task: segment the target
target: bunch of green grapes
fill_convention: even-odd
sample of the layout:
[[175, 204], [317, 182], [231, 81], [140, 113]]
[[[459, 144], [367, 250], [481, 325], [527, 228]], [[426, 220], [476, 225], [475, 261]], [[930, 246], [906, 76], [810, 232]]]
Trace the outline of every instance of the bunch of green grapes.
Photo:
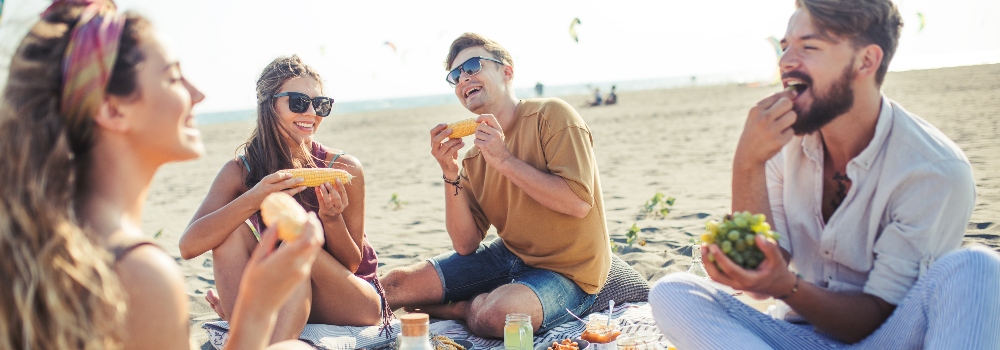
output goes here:
[[[771, 230], [770, 226], [766, 221], [766, 216], [762, 214], [753, 215], [747, 211], [724, 216], [722, 223], [712, 220], [706, 223], [706, 233], [701, 236], [701, 240], [708, 244], [717, 244], [725, 254], [736, 264], [746, 269], [754, 269], [766, 258], [755, 242], [755, 236], [759, 234], [775, 240], [779, 239], [779, 234]], [[715, 263], [713, 256], [709, 255], [708, 260]]]

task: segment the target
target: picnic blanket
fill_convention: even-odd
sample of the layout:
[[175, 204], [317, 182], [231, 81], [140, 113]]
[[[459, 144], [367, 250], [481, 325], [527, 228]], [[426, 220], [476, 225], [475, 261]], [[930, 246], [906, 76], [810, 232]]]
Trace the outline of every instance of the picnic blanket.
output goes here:
[[[393, 349], [401, 327], [399, 320], [394, 320], [391, 324], [390, 338], [379, 334], [379, 326], [355, 327], [310, 324], [305, 327], [300, 339], [319, 349]], [[669, 344], [658, 330], [653, 319], [650, 306], [645, 302], [617, 305], [612, 315], [613, 322], [617, 322], [621, 328], [623, 337], [634, 334], [657, 334], [659, 343]], [[503, 340], [482, 338], [472, 335], [464, 323], [453, 321], [432, 321], [428, 331], [433, 335], [444, 335], [454, 339], [467, 339], [475, 345], [475, 349], [491, 349], [502, 345]], [[578, 338], [585, 328], [583, 322], [572, 320], [556, 327], [545, 333], [536, 335], [534, 339], [535, 347], [568, 338]], [[224, 321], [206, 323], [202, 326], [208, 333], [210, 343], [217, 349], [221, 349], [227, 340], [228, 332], [228, 323]], [[596, 314], [592, 314], [584, 317], [585, 321]]]

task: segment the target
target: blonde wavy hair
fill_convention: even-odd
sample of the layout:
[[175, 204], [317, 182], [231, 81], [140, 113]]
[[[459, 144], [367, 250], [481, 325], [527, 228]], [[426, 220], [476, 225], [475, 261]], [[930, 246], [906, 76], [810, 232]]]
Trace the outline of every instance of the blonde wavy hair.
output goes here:
[[[80, 135], [79, 128], [70, 129], [67, 125], [81, 125], [58, 113], [62, 80], [62, 61], [72, 29], [80, 17], [84, 5], [66, 2], [54, 5], [24, 38], [12, 59], [8, 81], [0, 105], [0, 233], [0, 254], [5, 260], [0, 266], [0, 279], [9, 285], [0, 289], [0, 349], [113, 349], [122, 347], [122, 325], [125, 309], [124, 294], [112, 266], [112, 255], [80, 226], [74, 210], [76, 199], [86, 181], [82, 178], [92, 140]], [[111, 95], [130, 97], [137, 95], [136, 66], [143, 58], [137, 46], [140, 33], [148, 27], [146, 20], [134, 14], [127, 14], [118, 56], [107, 91]]]

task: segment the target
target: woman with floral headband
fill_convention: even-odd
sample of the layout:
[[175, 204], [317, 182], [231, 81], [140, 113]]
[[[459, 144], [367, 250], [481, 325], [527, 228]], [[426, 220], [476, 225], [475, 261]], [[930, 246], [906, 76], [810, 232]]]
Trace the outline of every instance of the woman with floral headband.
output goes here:
[[[13, 58], [0, 109], [0, 241], [0, 255], [6, 260], [0, 267], [4, 288], [0, 288], [0, 349], [189, 349], [189, 315], [182, 277], [174, 260], [140, 231], [143, 206], [155, 171], [164, 163], [196, 158], [204, 149], [190, 109], [205, 97], [181, 75], [179, 63], [164, 47], [146, 18], [130, 13], [120, 14], [112, 1], [56, 1], [22, 41]], [[275, 232], [266, 231], [247, 265], [242, 288], [231, 318], [233, 325], [227, 347], [243, 349], [265, 348], [279, 308], [297, 285], [308, 279], [313, 261], [323, 241], [317, 219], [313, 215], [300, 238], [275, 248]], [[279, 347], [308, 347], [302, 342], [276, 343]]]
[[[259, 244], [254, 234], [262, 228], [257, 210], [263, 197], [278, 190], [294, 195], [305, 208], [318, 214], [327, 243], [314, 264], [311, 283], [303, 283], [281, 312], [272, 341], [297, 338], [307, 323], [359, 326], [369, 326], [387, 322], [391, 312], [385, 302], [376, 273], [377, 257], [364, 232], [365, 200], [365, 179], [360, 161], [343, 151], [327, 147], [314, 140], [314, 135], [331, 111], [333, 99], [324, 96], [322, 80], [318, 73], [295, 56], [278, 58], [265, 67], [257, 82], [257, 121], [248, 141], [242, 146], [244, 153], [224, 163], [205, 198], [179, 242], [182, 258], [191, 259], [212, 249], [214, 272], [219, 295], [210, 292], [208, 300], [224, 320], [233, 311], [240, 279], [250, 253]], [[349, 183], [326, 183], [314, 188], [299, 186], [301, 180], [279, 170], [291, 168], [333, 168], [345, 170], [354, 176]]]

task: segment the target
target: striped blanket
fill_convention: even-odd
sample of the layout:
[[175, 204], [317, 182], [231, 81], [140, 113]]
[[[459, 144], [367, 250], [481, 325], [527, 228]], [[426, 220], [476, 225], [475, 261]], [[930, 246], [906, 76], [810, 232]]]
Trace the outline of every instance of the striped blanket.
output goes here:
[[[400, 324], [398, 319], [391, 323], [392, 330], [391, 337], [379, 336], [379, 327], [351, 327], [310, 324], [305, 327], [300, 339], [320, 349], [394, 349], [396, 335], [400, 333]], [[628, 303], [615, 308], [611, 318], [621, 326], [623, 337], [633, 334], [645, 334], [654, 333], [659, 336], [658, 341], [664, 346], [669, 344], [656, 327], [648, 303]], [[502, 345], [503, 340], [482, 338], [472, 335], [463, 323], [454, 321], [432, 321], [429, 331], [433, 335], [444, 335], [454, 339], [467, 339], [475, 345], [475, 349], [491, 349]], [[545, 333], [538, 335], [534, 338], [535, 347], [568, 338], [578, 338], [586, 326], [578, 321], [574, 320], [558, 326]], [[228, 335], [228, 325], [225, 321], [207, 323], [203, 325], [209, 336], [209, 342], [217, 349], [221, 349], [225, 343]], [[585, 320], [595, 315], [591, 314]]]

